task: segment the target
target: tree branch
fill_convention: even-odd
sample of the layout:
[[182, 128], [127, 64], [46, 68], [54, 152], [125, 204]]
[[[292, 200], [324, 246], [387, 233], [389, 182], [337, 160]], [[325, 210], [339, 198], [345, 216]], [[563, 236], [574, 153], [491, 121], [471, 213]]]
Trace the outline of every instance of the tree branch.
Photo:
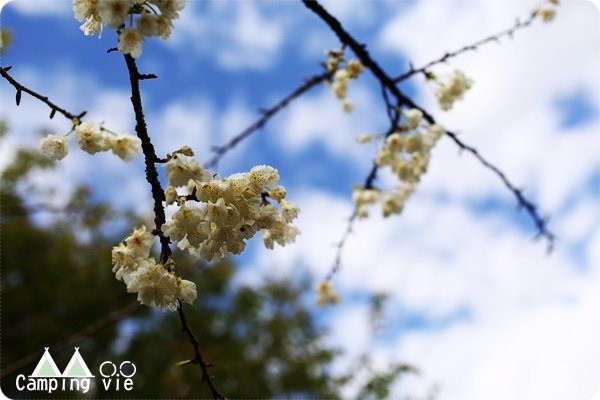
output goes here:
[[177, 300], [178, 304], [177, 308], [182, 325], [182, 329], [187, 335], [190, 342], [193, 346], [195, 357], [190, 363], [199, 365], [202, 371], [202, 381], [206, 383], [211, 392], [213, 399], [225, 399], [215, 387], [208, 369], [212, 366], [204, 360], [199, 348], [200, 344], [189, 325], [180, 300]]
[[[135, 301], [121, 309], [113, 311], [80, 331], [75, 333], [70, 336], [60, 340], [49, 348], [54, 352], [58, 352], [71, 347], [96, 334], [108, 326], [121, 320], [141, 308], [141, 304]], [[0, 374], [0, 378], [9, 375], [38, 360], [40, 356], [39, 351], [28, 355], [3, 368]]]
[[498, 167], [487, 160], [481, 155], [477, 149], [463, 142], [455, 132], [446, 131], [446, 135], [450, 137], [460, 148], [472, 154], [479, 162], [492, 171], [499, 177], [507, 189], [511, 191], [517, 200], [519, 206], [525, 209], [533, 221], [538, 231], [536, 237], [544, 237], [547, 241], [547, 248], [550, 253], [553, 249], [556, 237], [549, 229], [547, 225], [547, 220], [540, 215], [536, 205], [525, 197], [522, 190], [515, 186]]
[[[168, 261], [172, 254], [170, 246], [170, 239], [163, 234], [161, 228], [166, 221], [165, 212], [163, 205], [165, 198], [164, 192], [159, 180], [155, 163], [158, 159], [155, 152], [154, 147], [148, 134], [143, 110], [139, 85], [139, 81], [143, 79], [147, 76], [139, 73], [136, 63], [134, 58], [127, 54], [124, 54], [125, 61], [128, 69], [132, 94], [131, 99], [136, 119], [136, 125], [135, 130], [142, 143], [142, 150], [144, 155], [146, 168], [146, 179], [150, 183], [154, 202], [155, 228], [153, 233], [159, 237], [161, 245], [161, 262], [164, 264]], [[225, 399], [216, 389], [208, 372], [209, 364], [206, 363], [199, 350], [199, 343], [196, 338], [187, 321], [181, 302], [177, 300], [178, 304], [177, 308], [183, 330], [186, 332], [195, 354], [195, 358], [191, 362], [199, 365], [202, 371], [202, 381], [207, 384], [211, 392], [213, 399]]]
[[75, 119], [80, 120], [88, 111], [84, 111], [78, 114], [74, 114], [59, 106], [53, 102], [46, 96], [34, 91], [15, 80], [8, 72], [13, 67], [8, 66], [6, 67], [0, 67], [0, 75], [10, 83], [16, 89], [16, 97], [17, 107], [20, 103], [21, 93], [24, 92], [46, 104], [51, 109], [50, 118], [51, 120], [57, 112], [61, 114], [72, 122]]
[[145, 167], [146, 179], [151, 186], [152, 196], [154, 201], [155, 227], [154, 234], [158, 236], [161, 244], [161, 261], [164, 265], [171, 256], [170, 239], [163, 234], [161, 228], [166, 221], [165, 213], [163, 205], [165, 198], [163, 189], [160, 183], [158, 173], [155, 164], [155, 160], [158, 159], [148, 133], [143, 111], [139, 83], [142, 75], [138, 71], [134, 58], [129, 55], [124, 55], [129, 74], [132, 93], [131, 100], [135, 114], [136, 122], [135, 130], [137, 135], [140, 139], [145, 161]]
[[535, 20], [536, 12], [532, 12], [526, 20], [522, 22], [518, 19], [516, 21], [514, 25], [509, 28], [464, 46], [454, 51], [446, 53], [437, 59], [433, 60], [419, 68], [414, 68], [411, 64], [409, 70], [393, 79], [395, 83], [405, 80], [414, 75], [420, 73], [426, 76], [429, 68], [438, 64], [445, 63], [450, 59], [469, 51], [477, 50], [482, 45], [492, 42], [496, 42], [505, 36], [512, 37], [517, 31], [527, 27]]
[[228, 151], [232, 149], [240, 142], [262, 127], [278, 112], [284, 108], [292, 101], [304, 93], [317, 84], [326, 80], [332, 76], [332, 72], [323, 72], [325, 73], [311, 76], [302, 84], [272, 107], [262, 111], [262, 116], [256, 121], [234, 137], [224, 145], [214, 148], [213, 151], [215, 153], [211, 159], [205, 163], [205, 167], [209, 169], [215, 168], [218, 164], [220, 160]]
[[[379, 81], [382, 86], [386, 106], [390, 105], [385, 88], [397, 99], [398, 106], [403, 106], [420, 110], [423, 114], [423, 118], [430, 124], [437, 124], [433, 116], [402, 93], [397, 86], [396, 81], [387, 74], [370, 55], [366, 49], [366, 45], [360, 43], [346, 31], [338, 20], [332, 15], [316, 0], [302, 0], [303, 4], [325, 22], [336, 35], [343, 45], [350, 47], [361, 62]], [[514, 195], [519, 205], [525, 209], [535, 224], [538, 231], [538, 236], [547, 239], [549, 251], [553, 248], [555, 237], [553, 233], [548, 230], [546, 220], [540, 215], [534, 203], [526, 199], [521, 190], [517, 189], [516, 185], [512, 184], [500, 169], [488, 161], [474, 148], [461, 141], [454, 133], [447, 131], [445, 133], [458, 145], [460, 149], [468, 151], [484, 166], [496, 174]], [[365, 188], [371, 188], [376, 177], [378, 166], [374, 164], [365, 182]], [[392, 125], [385, 136], [389, 136], [396, 128]], [[334, 264], [332, 269], [339, 270], [339, 265]], [[346, 240], [341, 240], [341, 248]], [[350, 218], [351, 225], [355, 219]], [[528, 25], [532, 22], [528, 20]]]
[[351, 215], [348, 219], [347, 225], [344, 231], [340, 240], [336, 245], [336, 254], [334, 259], [334, 263], [326, 275], [325, 280], [330, 281], [333, 277], [338, 271], [341, 267], [341, 259], [344, 248], [348, 238], [352, 232], [354, 224], [358, 215], [356, 206]]

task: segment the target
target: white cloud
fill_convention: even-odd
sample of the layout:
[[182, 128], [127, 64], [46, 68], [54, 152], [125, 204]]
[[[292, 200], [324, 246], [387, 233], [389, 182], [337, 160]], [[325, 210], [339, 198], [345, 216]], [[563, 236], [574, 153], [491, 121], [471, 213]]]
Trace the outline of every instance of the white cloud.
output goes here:
[[166, 43], [182, 48], [187, 48], [191, 47], [202, 54], [208, 54], [215, 57], [222, 68], [232, 70], [246, 68], [263, 70], [271, 66], [283, 42], [284, 37], [283, 22], [282, 18], [269, 18], [261, 13], [262, 9], [258, 2], [243, 1], [241, 2], [189, 2], [186, 11], [177, 22], [171, 40]]
[[29, 15], [45, 14], [52, 15], [65, 15], [72, 11], [72, 2], [65, 0], [0, 0], [0, 11], [6, 4], [21, 13]]
[[375, 148], [371, 145], [358, 145], [355, 141], [355, 136], [367, 132], [374, 133], [378, 126], [382, 128], [383, 124], [378, 124], [378, 116], [383, 106], [363, 84], [359, 82], [351, 82], [348, 92], [348, 98], [354, 102], [356, 107], [355, 111], [349, 114], [344, 112], [339, 101], [327, 86], [314, 88], [312, 93], [296, 100], [276, 126], [278, 144], [288, 151], [295, 152], [301, 151], [314, 142], [322, 143], [330, 154], [342, 157], [350, 158], [366, 168], [371, 164], [370, 160], [375, 153]]
[[[600, 333], [600, 320], [594, 306], [599, 300], [597, 286], [600, 281], [599, 258], [593, 242], [585, 245], [593, 253], [583, 272], [562, 248], [548, 257], [543, 246], [532, 242], [528, 233], [516, 230], [512, 223], [497, 215], [479, 215], [462, 202], [438, 200], [419, 192], [409, 203], [403, 216], [385, 220], [376, 216], [357, 224], [346, 245], [342, 269], [333, 282], [343, 295], [366, 291], [383, 291], [391, 294], [391, 309], [398, 313], [417, 313], [432, 321], [450, 319], [450, 323], [435, 329], [413, 329], [407, 332], [400, 326], [396, 342], [376, 345], [368, 335], [368, 321], [364, 306], [346, 302], [333, 311], [330, 322], [333, 332], [328, 339], [351, 352], [336, 369], [343, 370], [343, 365], [362, 351], [386, 355], [391, 360], [412, 362], [424, 371], [422, 379], [411, 379], [411, 393], [424, 392], [437, 382], [441, 388], [440, 399], [500, 399], [513, 398], [542, 399], [585, 398], [594, 392], [598, 377], [594, 368], [600, 361], [594, 338]], [[297, 224], [303, 232], [294, 245], [272, 251], [260, 249], [252, 265], [266, 275], [287, 274], [304, 264], [317, 278], [324, 276], [334, 257], [334, 243], [340, 236], [351, 207], [348, 201], [321, 192], [307, 190], [294, 198], [303, 209]], [[466, 317], [453, 322], [451, 318], [461, 310], [467, 310]], [[589, 229], [587, 221], [582, 218], [576, 230]], [[600, 237], [600, 230], [596, 224], [590, 234]], [[391, 314], [392, 321], [402, 314]]]
[[191, 146], [194, 150], [198, 159], [202, 161], [208, 157], [208, 150], [215, 127], [214, 116], [215, 112], [211, 102], [201, 98], [188, 101], [175, 101], [168, 104], [162, 109], [156, 113], [147, 115], [149, 129], [157, 154], [161, 157], [185, 145]]

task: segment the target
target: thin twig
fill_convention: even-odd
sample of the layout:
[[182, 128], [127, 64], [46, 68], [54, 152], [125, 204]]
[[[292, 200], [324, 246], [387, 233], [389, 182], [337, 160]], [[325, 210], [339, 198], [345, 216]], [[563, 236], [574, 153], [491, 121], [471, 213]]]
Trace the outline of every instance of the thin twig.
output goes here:
[[537, 237], [544, 237], [547, 241], [547, 248], [548, 252], [552, 252], [556, 237], [549, 229], [547, 225], [547, 220], [540, 215], [535, 204], [526, 198], [523, 194], [523, 190], [515, 186], [506, 176], [502, 170], [484, 158], [477, 149], [463, 142], [456, 133], [450, 131], [446, 131], [446, 135], [450, 137], [460, 148], [472, 154], [479, 162], [492, 171], [498, 176], [506, 187], [513, 193], [517, 200], [520, 207], [523, 207], [533, 220], [538, 231]]
[[231, 139], [230, 141], [223, 145], [213, 149], [214, 154], [212, 158], [205, 163], [205, 167], [211, 169], [216, 167], [224, 154], [235, 147], [240, 142], [262, 127], [278, 112], [284, 108], [292, 101], [316, 85], [328, 79], [332, 76], [332, 72], [326, 72], [313, 76], [307, 79], [298, 87], [272, 107], [268, 109], [262, 110], [262, 115], [260, 118]]
[[225, 399], [215, 387], [208, 369], [212, 366], [204, 360], [199, 348], [200, 344], [188, 323], [181, 301], [177, 300], [178, 303], [177, 310], [179, 314], [182, 325], [182, 330], [186, 333], [195, 353], [195, 358], [188, 363], [198, 364], [202, 371], [202, 381], [206, 383], [211, 392], [213, 399]]
[[446, 62], [450, 59], [469, 51], [477, 50], [482, 45], [492, 42], [496, 42], [505, 37], [512, 37], [517, 31], [530, 26], [537, 16], [536, 12], [532, 12], [527, 19], [523, 22], [517, 19], [514, 25], [509, 28], [471, 43], [451, 52], [447, 52], [437, 59], [433, 60], [419, 68], [414, 68], [411, 63], [409, 70], [393, 79], [395, 83], [405, 80], [414, 75], [421, 73], [427, 77], [428, 70], [433, 66]]
[[[105, 328], [121, 320], [141, 308], [141, 304], [136, 301], [129, 304], [121, 309], [113, 311], [89, 325], [85, 328], [57, 342], [48, 349], [54, 352], [59, 352], [71, 347], [96, 334]], [[16, 361], [3, 368], [0, 374], [0, 378], [9, 375], [38, 360], [40, 356], [40, 352], [35, 352]]]
[[[164, 192], [159, 180], [155, 163], [158, 158], [155, 151], [147, 130], [145, 119], [143, 112], [139, 82], [145, 75], [140, 74], [134, 58], [129, 55], [125, 54], [124, 57], [128, 69], [132, 94], [131, 99], [136, 119], [136, 125], [135, 130], [142, 143], [142, 150], [144, 155], [146, 168], [146, 179], [150, 183], [154, 202], [155, 228], [153, 233], [159, 237], [161, 244], [161, 261], [164, 265], [171, 256], [170, 239], [162, 233], [161, 227], [166, 221], [163, 203], [165, 200]], [[208, 372], [209, 364], [206, 363], [200, 352], [199, 343], [189, 325], [184, 311], [181, 302], [177, 300], [178, 304], [177, 309], [183, 329], [186, 333], [195, 353], [195, 357], [192, 362], [199, 365], [202, 371], [202, 381], [207, 384], [211, 392], [213, 399], [225, 399], [215, 387], [212, 378]]]
[[341, 266], [341, 259], [344, 248], [347, 240], [352, 232], [353, 226], [358, 214], [356, 207], [348, 220], [346, 228], [340, 240], [336, 245], [336, 253], [333, 265], [326, 275], [325, 280], [330, 281], [340, 268]]
[[74, 114], [59, 106], [53, 102], [47, 97], [25, 86], [14, 79], [8, 72], [13, 67], [8, 66], [6, 67], [0, 67], [0, 75], [10, 83], [15, 88], [17, 95], [17, 105], [19, 105], [22, 91], [41, 101], [51, 108], [50, 118], [52, 119], [57, 111], [72, 122], [75, 119], [80, 120], [88, 111], [84, 111], [78, 114]]

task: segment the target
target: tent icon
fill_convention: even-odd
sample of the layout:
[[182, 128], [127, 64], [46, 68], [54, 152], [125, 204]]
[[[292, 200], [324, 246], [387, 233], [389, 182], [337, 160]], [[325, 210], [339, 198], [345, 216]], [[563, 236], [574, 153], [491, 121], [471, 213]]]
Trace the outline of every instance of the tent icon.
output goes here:
[[62, 374], [62, 377], [69, 378], [86, 378], [95, 377], [91, 373], [84, 360], [79, 352], [79, 348], [75, 346], [75, 351], [73, 355]]
[[52, 357], [48, 351], [49, 347], [45, 347], [44, 353], [42, 357], [35, 368], [33, 372], [30, 376], [33, 377], [45, 378], [48, 377], [54, 378], [58, 378], [62, 376], [54, 361]]

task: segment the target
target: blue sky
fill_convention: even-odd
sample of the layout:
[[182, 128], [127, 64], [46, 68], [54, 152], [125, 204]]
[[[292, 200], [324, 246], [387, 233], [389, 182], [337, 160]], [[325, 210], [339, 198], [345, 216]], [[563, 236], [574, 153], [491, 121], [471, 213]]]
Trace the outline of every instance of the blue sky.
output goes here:
[[[552, 218], [551, 227], [559, 237], [557, 251], [547, 257], [544, 244], [530, 240], [535, 233], [527, 216], [516, 209], [513, 197], [492, 174], [445, 139], [433, 152], [431, 168], [402, 216], [386, 219], [376, 216], [357, 224], [344, 255], [343, 269], [333, 282], [346, 300], [320, 316], [331, 328], [329, 341], [348, 350], [336, 367], [340, 369], [367, 348], [382, 369], [391, 361], [410, 361], [421, 367], [425, 373], [395, 390], [422, 393], [439, 383], [441, 399], [591, 398], [600, 384], [595, 367], [600, 361], [600, 319], [597, 309], [600, 280], [599, 171], [600, 40], [597, 9], [584, 0], [564, 1], [551, 25], [536, 21], [530, 29], [434, 69], [440, 76], [458, 67], [476, 82], [472, 90], [447, 114], [436, 108], [432, 87], [416, 77], [402, 88], [501, 168]], [[160, 154], [191, 144], [201, 161], [208, 159], [210, 146], [220, 144], [258, 118], [258, 109], [271, 106], [307, 77], [319, 72], [324, 49], [339, 46], [333, 34], [296, 1], [189, 1], [168, 42], [147, 39], [139, 65], [143, 73], [157, 73], [159, 79], [142, 83], [144, 102], [151, 135]], [[315, 87], [223, 159], [218, 172], [225, 175], [265, 163], [278, 167], [289, 197], [301, 206], [301, 236], [295, 245], [267, 252], [256, 237], [240, 261], [239, 283], [255, 283], [268, 276], [309, 272], [319, 279], [333, 262], [334, 245], [351, 210], [350, 188], [366, 176], [377, 146], [355, 144], [354, 135], [386, 130], [386, 118], [376, 81], [367, 72], [351, 85], [348, 96], [357, 104], [355, 112], [347, 116], [327, 87]], [[15, 41], [1, 65], [12, 65], [14, 76], [75, 112], [88, 108], [90, 119], [101, 120], [116, 130], [133, 130], [125, 66], [120, 53], [105, 54], [115, 43], [115, 33], [106, 29], [101, 39], [84, 37], [71, 13], [69, 1], [16, 1], [3, 9], [1, 23], [14, 31]], [[480, 37], [509, 26], [517, 16], [526, 17], [536, 1], [426, 0], [408, 1], [330, 2], [326, 4], [392, 74], [403, 72], [410, 58], [417, 66]], [[151, 204], [141, 159], [126, 164], [109, 154], [90, 156], [74, 147], [56, 170], [31, 177], [35, 183], [60, 188], [52, 202], [63, 203], [75, 182], [89, 182], [99, 198], [149, 211]], [[0, 150], [0, 165], [7, 164], [16, 145], [37, 145], [39, 128], [47, 127], [58, 132], [69, 130], [67, 121], [47, 119], [48, 109], [26, 97], [16, 109], [11, 86], [1, 84], [1, 112], [15, 130]], [[367, 311], [366, 293], [383, 292], [390, 294], [389, 325], [377, 336], [366, 329]], [[381, 187], [393, 187], [392, 177], [381, 174]]]

